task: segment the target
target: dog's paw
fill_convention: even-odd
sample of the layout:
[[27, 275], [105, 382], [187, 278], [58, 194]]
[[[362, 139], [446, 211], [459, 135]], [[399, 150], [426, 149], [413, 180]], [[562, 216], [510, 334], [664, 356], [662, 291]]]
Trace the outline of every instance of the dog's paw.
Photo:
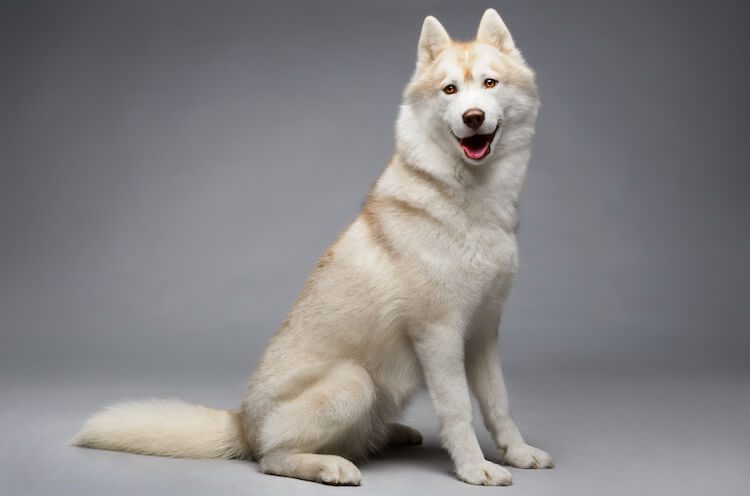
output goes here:
[[554, 463], [552, 457], [546, 452], [542, 450], [526, 444], [519, 444], [521, 445], [509, 446], [503, 455], [503, 459], [506, 464], [518, 468], [541, 469], [554, 468]]
[[459, 479], [469, 484], [491, 486], [506, 486], [512, 484], [512, 475], [508, 470], [501, 466], [483, 459], [481, 462], [468, 464], [457, 467], [457, 475]]
[[352, 485], [357, 486], [361, 484], [362, 477], [358, 468], [352, 463], [342, 458], [327, 460], [325, 463], [321, 464], [320, 471], [318, 475], [318, 480], [324, 484], [333, 485]]

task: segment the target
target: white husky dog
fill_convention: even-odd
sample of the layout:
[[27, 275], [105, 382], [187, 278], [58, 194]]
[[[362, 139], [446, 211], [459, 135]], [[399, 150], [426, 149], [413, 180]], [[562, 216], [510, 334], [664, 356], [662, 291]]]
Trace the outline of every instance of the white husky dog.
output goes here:
[[420, 433], [395, 421], [417, 389], [426, 384], [439, 419], [441, 440], [452, 457], [458, 479], [475, 485], [510, 485], [511, 472], [484, 458], [472, 426], [470, 388], [478, 399], [485, 422], [505, 463], [518, 468], [552, 468], [551, 455], [526, 443], [510, 413], [497, 347], [500, 312], [518, 265], [517, 247], [518, 203], [529, 156], [539, 102], [532, 71], [525, 62], [497, 11], [488, 9], [482, 17], [475, 42], [454, 42], [433, 16], [423, 20], [416, 70], [405, 91], [397, 123], [395, 155], [371, 190], [358, 216], [322, 256], [285, 322], [272, 339], [250, 383], [240, 411], [223, 411], [173, 400], [153, 400], [117, 404], [92, 416], [73, 440], [74, 445], [156, 455], [203, 458], [247, 458], [259, 460], [262, 472], [331, 484], [359, 485], [362, 476], [353, 462], [389, 444], [420, 444]]

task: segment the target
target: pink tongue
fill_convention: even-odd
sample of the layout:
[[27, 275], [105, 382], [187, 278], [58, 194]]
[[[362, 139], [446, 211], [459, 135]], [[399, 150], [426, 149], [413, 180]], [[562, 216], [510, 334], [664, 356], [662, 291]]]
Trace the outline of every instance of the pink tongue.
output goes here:
[[468, 157], [477, 160], [483, 158], [488, 152], [490, 144], [488, 140], [481, 148], [472, 148], [463, 143], [461, 143], [462, 148], [465, 152]]

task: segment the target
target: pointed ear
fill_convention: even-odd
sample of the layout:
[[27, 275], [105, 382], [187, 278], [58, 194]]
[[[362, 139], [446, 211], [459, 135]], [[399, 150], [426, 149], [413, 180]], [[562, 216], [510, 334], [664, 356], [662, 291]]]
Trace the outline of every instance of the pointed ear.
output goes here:
[[450, 37], [447, 32], [437, 19], [431, 16], [427, 16], [423, 23], [418, 46], [418, 65], [427, 64], [433, 62], [441, 52], [449, 46], [451, 42]]
[[477, 40], [486, 43], [493, 45], [506, 54], [520, 56], [520, 52], [517, 49], [509, 31], [502, 19], [496, 10], [490, 8], [485, 11], [481, 19], [478, 29], [477, 36]]

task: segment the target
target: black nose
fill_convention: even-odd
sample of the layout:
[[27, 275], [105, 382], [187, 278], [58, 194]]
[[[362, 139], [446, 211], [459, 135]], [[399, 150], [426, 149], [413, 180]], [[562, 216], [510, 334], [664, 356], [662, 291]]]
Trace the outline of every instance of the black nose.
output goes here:
[[484, 121], [485, 114], [482, 110], [475, 108], [467, 110], [462, 116], [464, 124], [472, 129], [476, 130], [481, 126]]

